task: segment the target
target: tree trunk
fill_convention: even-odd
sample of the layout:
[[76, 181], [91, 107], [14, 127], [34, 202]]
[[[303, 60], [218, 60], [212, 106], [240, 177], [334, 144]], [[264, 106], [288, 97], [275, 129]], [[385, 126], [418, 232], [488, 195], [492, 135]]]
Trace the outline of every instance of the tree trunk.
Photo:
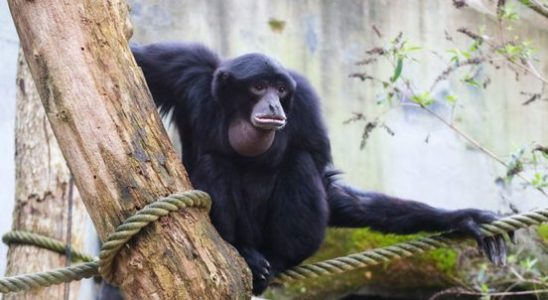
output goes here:
[[[83, 246], [86, 212], [74, 184], [70, 179], [70, 173], [51, 129], [30, 72], [21, 52], [18, 61], [17, 85], [16, 140], [16, 203], [13, 216], [13, 229], [31, 231], [64, 241], [69, 242], [79, 248]], [[54, 268], [64, 267], [67, 262], [65, 256], [34, 246], [10, 245], [8, 255], [7, 275], [12, 275], [42, 271]], [[33, 290], [23, 293], [5, 295], [5, 299], [78, 299], [80, 283], [72, 282], [69, 287], [62, 285], [53, 286], [39, 290]], [[72, 218], [68, 218], [71, 211]]]
[[[92, 0], [70, 1], [53, 0], [43, 1], [8, 0], [25, 55], [53, 130], [75, 179], [85, 205], [102, 240], [114, 230], [115, 226], [151, 201], [174, 192], [187, 190], [192, 188], [185, 171], [165, 133], [145, 82], [128, 47], [129, 27], [126, 1], [102, 1]], [[215, 299], [248, 298], [250, 289], [250, 274], [243, 260], [231, 246], [224, 242], [210, 223], [207, 211], [200, 209], [185, 209], [178, 213], [163, 217], [138, 234], [119, 254], [114, 266], [116, 281], [130, 299]]]

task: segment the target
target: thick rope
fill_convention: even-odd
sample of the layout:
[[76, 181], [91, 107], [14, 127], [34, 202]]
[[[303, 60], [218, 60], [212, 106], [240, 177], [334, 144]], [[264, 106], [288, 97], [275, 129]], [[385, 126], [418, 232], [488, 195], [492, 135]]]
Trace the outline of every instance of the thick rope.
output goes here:
[[[409, 257], [426, 251], [448, 246], [451, 242], [447, 235], [435, 235], [397, 244], [391, 246], [369, 250], [364, 252], [358, 253], [314, 263], [302, 265], [285, 271], [277, 276], [274, 281], [276, 283], [283, 283], [310, 278], [315, 278], [320, 276], [337, 274], [374, 265], [392, 260], [392, 259]], [[502, 234], [519, 229], [548, 222], [548, 208], [544, 208], [499, 219], [489, 224], [485, 224], [481, 225], [482, 233], [488, 236]]]
[[[56, 269], [50, 271], [0, 278], [0, 293], [6, 293], [15, 292], [67, 282], [91, 277], [99, 274], [109, 282], [114, 278], [112, 262], [123, 245], [141, 230], [145, 226], [161, 217], [186, 207], [211, 208], [211, 200], [207, 193], [195, 190], [185, 192], [174, 194], [161, 199], [146, 206], [120, 224], [113, 233], [108, 236], [106, 241], [102, 246], [98, 260], [77, 251], [72, 251], [73, 257], [87, 262], [64, 268]], [[3, 240], [6, 244], [15, 243], [33, 245], [64, 254], [66, 250], [65, 246], [60, 242], [40, 235], [27, 232], [12, 232], [4, 235]]]
[[[54, 239], [41, 235], [30, 232], [24, 231], [12, 231], [7, 233], [2, 237], [2, 241], [7, 245], [14, 244], [27, 245], [31, 245], [47, 249], [60, 254], [65, 255], [67, 252], [67, 248], [66, 244], [58, 240]], [[93, 261], [97, 259], [82, 252], [71, 248], [70, 250], [72, 262], [76, 262], [80, 261], [83, 262], [89, 262]]]
[[[90, 277], [99, 274], [98, 268], [105, 271], [100, 274], [106, 278], [112, 278], [112, 266], [105, 262], [111, 263], [119, 250], [131, 237], [147, 224], [172, 211], [179, 210], [175, 207], [210, 207], [209, 197], [204, 192], [192, 191], [167, 197], [149, 205], [118, 227], [116, 231], [108, 238], [101, 251], [100, 260], [46, 272], [4, 278], [0, 278], [0, 293], [14, 292], [39, 287], [44, 287], [56, 284]], [[305, 265], [297, 266], [278, 275], [273, 282], [282, 283], [328, 275], [333, 275], [378, 264], [399, 258], [409, 257], [426, 251], [448, 246], [452, 241], [446, 236], [442, 234], [422, 238], [385, 247]], [[489, 224], [482, 224], [481, 229], [486, 236], [502, 234], [519, 229], [548, 222], [548, 208], [502, 218]], [[8, 233], [4, 237], [4, 242], [28, 244], [46, 248], [61, 253], [65, 253], [64, 246], [59, 250], [62, 243], [33, 233], [19, 234]], [[74, 255], [83, 260], [91, 258], [73, 250]], [[97, 265], [104, 258], [105, 263], [102, 269]], [[173, 203], [177, 200], [180, 200], [184, 197], [180, 204]], [[150, 214], [144, 211], [151, 207]], [[157, 204], [160, 202], [169, 204]], [[108, 242], [109, 246], [105, 247]]]

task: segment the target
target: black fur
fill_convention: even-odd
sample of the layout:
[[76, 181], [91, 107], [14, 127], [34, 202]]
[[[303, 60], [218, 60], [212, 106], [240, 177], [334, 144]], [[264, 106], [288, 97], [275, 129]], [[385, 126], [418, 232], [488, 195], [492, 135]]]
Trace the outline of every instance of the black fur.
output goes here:
[[[327, 226], [363, 227], [368, 226], [375, 230], [396, 233], [413, 233], [419, 231], [439, 231], [457, 229], [473, 235], [484, 245], [483, 237], [478, 230], [478, 224], [496, 219], [492, 213], [470, 209], [453, 211], [437, 209], [421, 203], [399, 199], [381, 194], [358, 191], [336, 181], [332, 170], [330, 145], [319, 109], [318, 96], [304, 77], [283, 67], [277, 62], [261, 54], [250, 54], [231, 60], [223, 60], [201, 45], [173, 43], [131, 47], [137, 62], [142, 69], [155, 102], [164, 113], [173, 110], [173, 120], [180, 132], [183, 148], [183, 162], [195, 187], [211, 194], [213, 201], [211, 216], [212, 222], [225, 240], [234, 245], [246, 260], [254, 275], [254, 293], [261, 293], [267, 286], [270, 278], [283, 271], [298, 264], [315, 252], [322, 242]], [[290, 99], [283, 100], [282, 104], [287, 116], [287, 126], [276, 133], [274, 143], [267, 152], [256, 157], [242, 157], [231, 148], [227, 138], [228, 123], [234, 118], [250, 113], [243, 91], [249, 80], [274, 76], [292, 87]], [[492, 260], [502, 262], [504, 249], [500, 248], [493, 252], [485, 248]]]

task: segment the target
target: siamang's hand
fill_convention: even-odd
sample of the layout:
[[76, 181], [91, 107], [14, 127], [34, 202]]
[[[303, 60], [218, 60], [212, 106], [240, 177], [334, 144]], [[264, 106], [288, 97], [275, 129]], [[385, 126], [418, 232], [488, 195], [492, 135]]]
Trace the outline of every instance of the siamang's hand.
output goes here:
[[262, 293], [268, 286], [270, 280], [271, 274], [271, 268], [270, 264], [264, 257], [264, 256], [257, 251], [253, 249], [248, 248], [244, 248], [239, 250], [240, 253], [244, 258], [253, 275], [253, 294], [258, 295]]
[[[486, 223], [490, 223], [498, 219], [497, 215], [489, 211], [473, 209], [464, 209], [455, 211], [455, 217], [453, 225], [454, 229], [463, 233], [474, 237], [478, 244], [479, 250], [485, 254], [491, 262], [498, 266], [502, 266], [506, 263], [507, 253], [507, 246], [503, 235], [497, 235], [488, 237], [483, 234], [480, 229], [480, 225]], [[509, 232], [508, 235], [511, 241], [514, 242], [514, 236], [513, 232]]]

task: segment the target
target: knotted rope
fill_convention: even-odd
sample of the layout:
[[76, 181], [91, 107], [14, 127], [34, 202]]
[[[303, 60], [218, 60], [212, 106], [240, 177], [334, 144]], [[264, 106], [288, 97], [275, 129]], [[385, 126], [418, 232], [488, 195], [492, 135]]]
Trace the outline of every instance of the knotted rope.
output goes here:
[[[122, 246], [144, 227], [160, 217], [185, 207], [200, 207], [209, 209], [211, 205], [211, 200], [205, 192], [197, 191], [188, 191], [163, 198], [147, 206], [118, 226], [115, 232], [108, 236], [107, 240], [103, 245], [98, 259], [93, 258], [78, 251], [72, 251], [72, 259], [87, 262], [68, 267], [43, 272], [0, 278], [0, 293], [7, 293], [14, 292], [68, 282], [101, 274], [108, 281], [112, 281], [113, 276], [112, 263]], [[310, 264], [303, 265], [287, 270], [276, 277], [272, 282], [279, 283], [341, 273], [378, 264], [398, 258], [408, 257], [433, 249], [447, 246], [452, 242], [446, 234], [439, 234], [393, 245]], [[488, 236], [492, 236], [543, 223], [548, 221], [548, 207], [499, 219], [489, 224], [481, 225], [482, 233]], [[28, 232], [15, 231], [5, 234], [2, 240], [7, 244], [22, 244], [33, 245], [51, 250], [65, 255], [66, 247], [62, 242], [36, 234]]]
[[[0, 278], [0, 293], [16, 292], [33, 288], [43, 287], [100, 275], [111, 283], [114, 276], [112, 262], [123, 245], [147, 225], [163, 216], [187, 207], [194, 207], [210, 209], [211, 205], [211, 199], [207, 193], [195, 190], [185, 192], [174, 194], [160, 199], [146, 206], [121, 224], [107, 237], [106, 242], [102, 245], [98, 259], [83, 254], [79, 251], [72, 251], [72, 257], [76, 260], [81, 260], [86, 262], [63, 268], [56, 269], [49, 271]], [[33, 245], [51, 250], [62, 254], [66, 253], [66, 247], [62, 242], [30, 232], [14, 231], [3, 236], [4, 243], [9, 244], [15, 243]]]
[[[373, 249], [363, 252], [335, 258], [315, 263], [307, 264], [295, 267], [279, 274], [275, 280], [278, 283], [317, 277], [325, 275], [332, 275], [370, 266], [395, 259], [409, 257], [426, 251], [448, 246], [451, 242], [447, 234], [439, 234], [400, 243], [391, 246]], [[491, 223], [481, 225], [481, 231], [486, 236], [491, 236], [505, 233], [519, 229], [548, 222], [548, 208], [544, 208], [499, 219]]]

